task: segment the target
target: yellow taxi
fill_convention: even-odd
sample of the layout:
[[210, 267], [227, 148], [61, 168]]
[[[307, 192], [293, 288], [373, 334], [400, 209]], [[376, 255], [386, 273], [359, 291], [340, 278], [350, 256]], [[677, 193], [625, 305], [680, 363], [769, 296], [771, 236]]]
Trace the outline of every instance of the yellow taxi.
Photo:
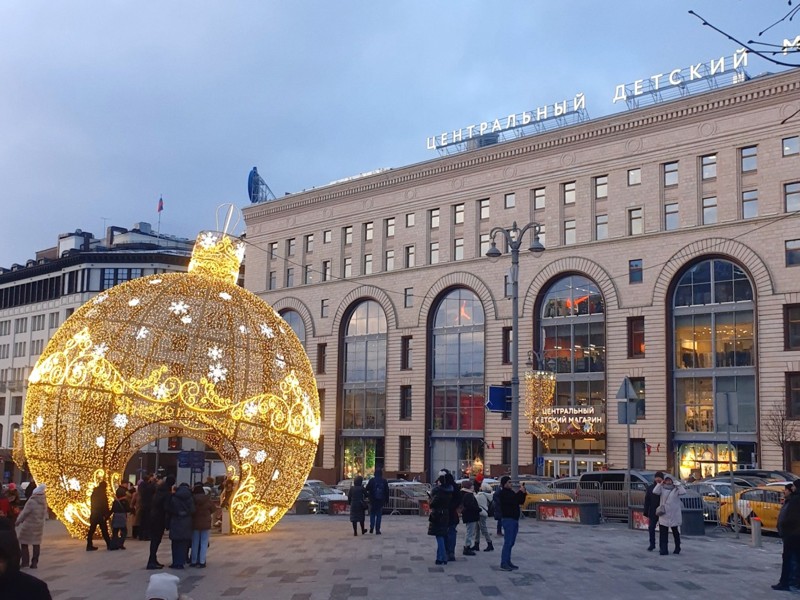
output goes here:
[[574, 502], [573, 498], [568, 494], [551, 489], [541, 482], [531, 481], [523, 481], [527, 492], [526, 500], [522, 508], [523, 514], [534, 516], [536, 513], [536, 503], [546, 501], [555, 501]]
[[763, 530], [777, 531], [777, 521], [783, 500], [783, 494], [781, 489], [774, 486], [760, 486], [753, 488], [748, 488], [736, 493], [732, 504], [730, 497], [721, 499], [719, 509], [719, 521], [721, 525], [728, 525], [734, 529], [736, 518], [732, 509], [735, 505], [741, 529], [749, 527], [752, 519], [758, 517], [761, 521]]

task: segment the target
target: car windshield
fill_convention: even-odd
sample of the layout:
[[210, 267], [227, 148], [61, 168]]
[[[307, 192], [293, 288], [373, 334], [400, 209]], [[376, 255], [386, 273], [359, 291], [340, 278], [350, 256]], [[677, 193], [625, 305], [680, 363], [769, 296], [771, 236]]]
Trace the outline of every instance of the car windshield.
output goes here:
[[545, 494], [552, 493], [552, 491], [544, 485], [540, 483], [536, 482], [525, 482], [525, 486], [528, 493], [533, 494]]

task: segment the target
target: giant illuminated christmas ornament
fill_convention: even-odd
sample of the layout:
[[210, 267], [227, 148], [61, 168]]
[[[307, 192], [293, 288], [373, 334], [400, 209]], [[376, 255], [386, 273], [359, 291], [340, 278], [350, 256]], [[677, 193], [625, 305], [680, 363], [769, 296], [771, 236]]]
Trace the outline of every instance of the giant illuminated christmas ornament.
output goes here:
[[265, 302], [236, 284], [245, 244], [219, 232], [201, 232], [196, 243], [187, 273], [157, 274], [126, 282], [97, 295], [73, 314], [56, 332], [31, 373], [24, 413], [24, 454], [35, 481], [47, 484], [49, 504], [74, 537], [85, 537], [89, 521], [91, 492], [101, 479], [107, 479], [109, 494], [115, 490], [132, 455], [165, 432], [197, 439], [218, 451], [238, 486], [230, 508], [232, 533], [251, 533], [269, 530], [293, 504], [313, 463], [320, 431], [319, 397], [310, 362], [292, 328]]
[[[555, 435], [548, 417], [552, 410], [556, 378], [552, 372], [542, 371], [528, 371], [525, 376], [524, 412], [529, 424], [529, 432], [538, 438], [545, 446], [549, 448], [549, 441]], [[556, 433], [559, 427], [556, 426]]]

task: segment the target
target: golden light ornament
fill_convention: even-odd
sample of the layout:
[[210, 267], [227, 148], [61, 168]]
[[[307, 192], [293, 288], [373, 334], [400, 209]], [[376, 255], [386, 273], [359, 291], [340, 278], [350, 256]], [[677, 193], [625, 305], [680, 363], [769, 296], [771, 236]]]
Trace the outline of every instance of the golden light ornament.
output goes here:
[[527, 371], [525, 375], [524, 413], [529, 422], [529, 431], [541, 441], [545, 446], [549, 448], [549, 440], [553, 437], [554, 432], [546, 416], [553, 405], [553, 398], [556, 382], [555, 373], [544, 371]]
[[31, 373], [24, 413], [24, 454], [35, 481], [47, 484], [49, 504], [75, 538], [87, 535], [91, 492], [103, 477], [108, 481], [109, 500], [122, 477], [127, 462], [139, 449], [159, 438], [161, 430], [199, 440], [217, 451], [238, 484], [230, 508], [232, 532], [239, 534], [267, 531], [291, 508], [312, 466], [320, 433], [319, 397], [310, 361], [292, 328], [264, 301], [236, 284], [245, 244], [221, 232], [207, 231], [199, 234], [187, 273], [155, 274], [124, 283], [102, 292], [79, 309], [56, 332]]

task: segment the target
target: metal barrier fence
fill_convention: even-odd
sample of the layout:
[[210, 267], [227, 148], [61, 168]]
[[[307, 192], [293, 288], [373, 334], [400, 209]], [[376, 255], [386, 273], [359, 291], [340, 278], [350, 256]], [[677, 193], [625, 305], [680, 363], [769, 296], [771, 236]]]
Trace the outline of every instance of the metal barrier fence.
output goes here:
[[[575, 490], [575, 501], [593, 501], [599, 503], [601, 519], [627, 521], [629, 517], [629, 507], [642, 510], [646, 493], [647, 486], [640, 482], [635, 482], [631, 485], [621, 482], [608, 482], [601, 484], [597, 482], [579, 482]], [[686, 495], [680, 496], [684, 511], [702, 511], [706, 516], [706, 508], [703, 497], [695, 492], [687, 491]]]

